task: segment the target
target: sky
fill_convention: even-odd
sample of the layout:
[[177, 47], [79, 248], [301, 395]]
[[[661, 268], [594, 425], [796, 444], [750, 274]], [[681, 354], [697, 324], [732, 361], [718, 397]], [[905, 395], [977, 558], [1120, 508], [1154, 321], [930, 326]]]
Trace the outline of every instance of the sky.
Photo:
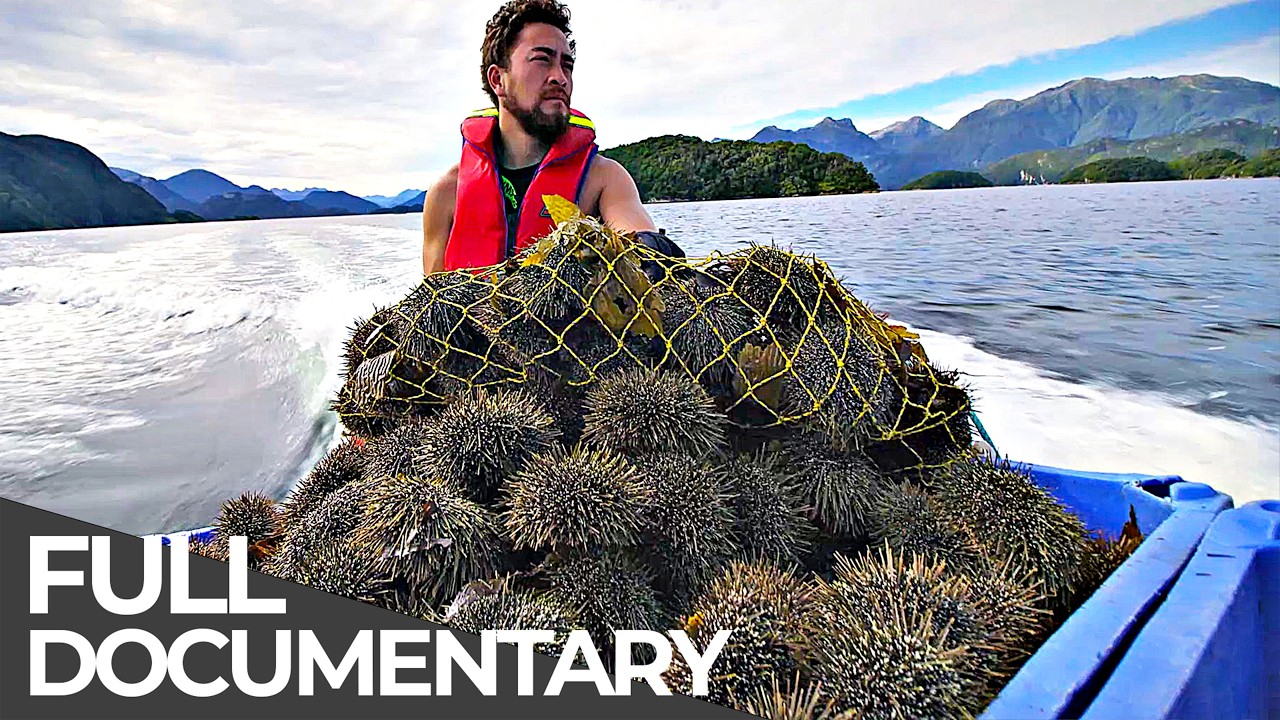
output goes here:
[[[290, 188], [325, 187], [369, 196], [426, 187], [459, 157], [458, 123], [469, 111], [489, 105], [480, 85], [479, 50], [485, 23], [499, 5], [498, 1], [372, 0], [358, 3], [322, 0], [98, 0], [79, 4], [57, 0], [0, 0], [0, 133], [49, 135], [82, 144], [110, 164], [162, 179], [199, 166], [240, 184]], [[865, 132], [919, 114], [946, 128], [992, 99], [1025, 97], [1083, 76], [1114, 78], [1204, 73], [1237, 76], [1280, 85], [1280, 0], [904, 0], [851, 2], [847, 0], [568, 0], [578, 52], [573, 105], [594, 119], [602, 148], [668, 133], [745, 139], [767, 124], [799, 129], [827, 116], [851, 118]]]

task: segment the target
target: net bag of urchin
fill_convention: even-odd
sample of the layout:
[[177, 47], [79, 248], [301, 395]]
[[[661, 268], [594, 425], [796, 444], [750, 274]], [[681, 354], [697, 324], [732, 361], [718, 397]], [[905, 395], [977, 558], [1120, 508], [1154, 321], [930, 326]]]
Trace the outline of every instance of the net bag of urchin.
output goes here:
[[574, 400], [602, 380], [631, 369], [685, 373], [707, 391], [731, 423], [734, 443], [757, 445], [799, 426], [822, 426], [831, 435], [862, 448], [882, 470], [897, 471], [943, 465], [970, 444], [969, 401], [955, 374], [932, 367], [913, 334], [878, 317], [844, 287], [823, 261], [764, 245], [698, 259], [668, 259], [587, 216], [561, 197], [544, 199], [557, 225], [553, 232], [506, 263], [484, 269], [431, 274], [404, 299], [356, 325], [346, 348], [346, 380], [334, 406], [350, 433], [369, 438], [385, 435], [400, 419], [433, 415], [452, 398], [480, 389], [520, 386], [548, 402], [563, 430], [573, 435]]

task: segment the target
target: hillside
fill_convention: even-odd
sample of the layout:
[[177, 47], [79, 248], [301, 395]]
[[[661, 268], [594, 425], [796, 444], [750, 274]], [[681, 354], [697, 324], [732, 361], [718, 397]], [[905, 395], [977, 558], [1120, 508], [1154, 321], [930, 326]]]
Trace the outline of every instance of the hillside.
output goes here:
[[159, 180], [130, 170], [118, 168], [109, 168], [121, 179], [140, 187], [162, 203], [168, 212], [175, 213], [180, 211], [193, 212], [198, 204], [187, 199], [172, 191]]
[[379, 209], [378, 205], [362, 198], [340, 191], [316, 190], [303, 197], [300, 201], [314, 208], [325, 210], [336, 208], [355, 214], [364, 214]]
[[1234, 164], [1226, 168], [1223, 172], [1223, 177], [1280, 177], [1280, 149], [1271, 149], [1243, 162]]
[[613, 148], [601, 153], [622, 164], [633, 175], [644, 201], [679, 200], [707, 200], [866, 192], [880, 189], [875, 180], [862, 164], [838, 153], [821, 153], [805, 145], [786, 142], [760, 143], [745, 141], [706, 142], [694, 137], [668, 135]]
[[1058, 182], [1065, 173], [1075, 166], [1103, 159], [1140, 156], [1169, 161], [1214, 149], [1226, 149], [1245, 156], [1257, 155], [1268, 149], [1280, 147], [1280, 128], [1241, 120], [1229, 120], [1188, 132], [1133, 141], [1100, 139], [1072, 148], [1019, 154], [983, 168], [983, 174], [998, 185]]
[[121, 180], [100, 158], [81, 146], [65, 141], [38, 135], [13, 136], [0, 132], [0, 231], [15, 231], [159, 223], [169, 219], [164, 206], [141, 188]]
[[1171, 161], [1168, 164], [1173, 171], [1184, 179], [1208, 179], [1219, 178], [1231, 172], [1233, 168], [1242, 167], [1247, 160], [1245, 156], [1227, 149], [1214, 149], [1183, 158]]
[[201, 203], [216, 195], [245, 190], [220, 176], [202, 169], [192, 169], [162, 181], [168, 189], [189, 200], [194, 203]]

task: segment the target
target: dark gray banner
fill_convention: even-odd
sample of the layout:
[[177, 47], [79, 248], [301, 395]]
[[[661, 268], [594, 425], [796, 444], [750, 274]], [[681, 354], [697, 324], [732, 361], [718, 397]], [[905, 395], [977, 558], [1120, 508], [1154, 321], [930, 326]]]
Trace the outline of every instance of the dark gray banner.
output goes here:
[[[450, 635], [467, 657], [482, 663], [482, 638], [254, 572], [247, 572], [247, 592], [241, 593], [229, 581], [230, 565], [200, 557], [189, 557], [189, 597], [213, 602], [197, 615], [172, 613], [174, 583], [168, 547], [149, 576], [163, 575], [156, 603], [137, 613], [129, 606], [130, 599], [155, 591], [144, 579], [144, 540], [0, 498], [0, 718], [266, 718], [610, 718], [740, 718], [749, 716], [687, 696], [658, 696], [645, 684], [631, 683], [631, 695], [607, 695], [580, 669], [555, 697], [545, 694], [559, 660], [529, 652], [532, 695], [519, 695], [520, 648], [497, 643], [489, 665], [495, 693], [486, 696], [454, 661], [449, 695], [444, 695], [436, 673], [436, 653], [452, 645], [436, 631]], [[284, 601], [286, 613], [223, 613], [222, 608], [239, 609], [242, 594], [253, 602]], [[344, 656], [353, 662], [337, 690], [331, 687], [325, 672], [341, 671]], [[115, 600], [94, 595], [95, 563], [100, 587], [108, 577]], [[109, 538], [109, 572], [99, 551], [106, 544], [93, 536]], [[388, 692], [422, 692], [429, 684], [432, 695], [392, 695]], [[279, 639], [288, 643], [288, 653], [277, 655]], [[402, 635], [395, 631], [431, 631], [430, 635]], [[319, 654], [333, 667], [314, 667]]]

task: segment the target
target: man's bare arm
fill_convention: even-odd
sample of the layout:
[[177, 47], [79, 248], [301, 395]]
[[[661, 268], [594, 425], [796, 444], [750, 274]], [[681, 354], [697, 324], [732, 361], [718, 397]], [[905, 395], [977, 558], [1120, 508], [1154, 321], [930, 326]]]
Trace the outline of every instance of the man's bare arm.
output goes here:
[[428, 190], [424, 204], [423, 215], [423, 274], [429, 274], [443, 270], [446, 249], [453, 222], [455, 208], [458, 173], [458, 166], [455, 164]]
[[633, 179], [628, 172], [620, 163], [605, 157], [597, 156], [593, 162], [593, 170], [602, 174], [602, 183], [598, 206], [598, 216], [607, 224], [617, 230], [634, 232], [656, 230], [656, 226], [642, 204], [638, 189]]

